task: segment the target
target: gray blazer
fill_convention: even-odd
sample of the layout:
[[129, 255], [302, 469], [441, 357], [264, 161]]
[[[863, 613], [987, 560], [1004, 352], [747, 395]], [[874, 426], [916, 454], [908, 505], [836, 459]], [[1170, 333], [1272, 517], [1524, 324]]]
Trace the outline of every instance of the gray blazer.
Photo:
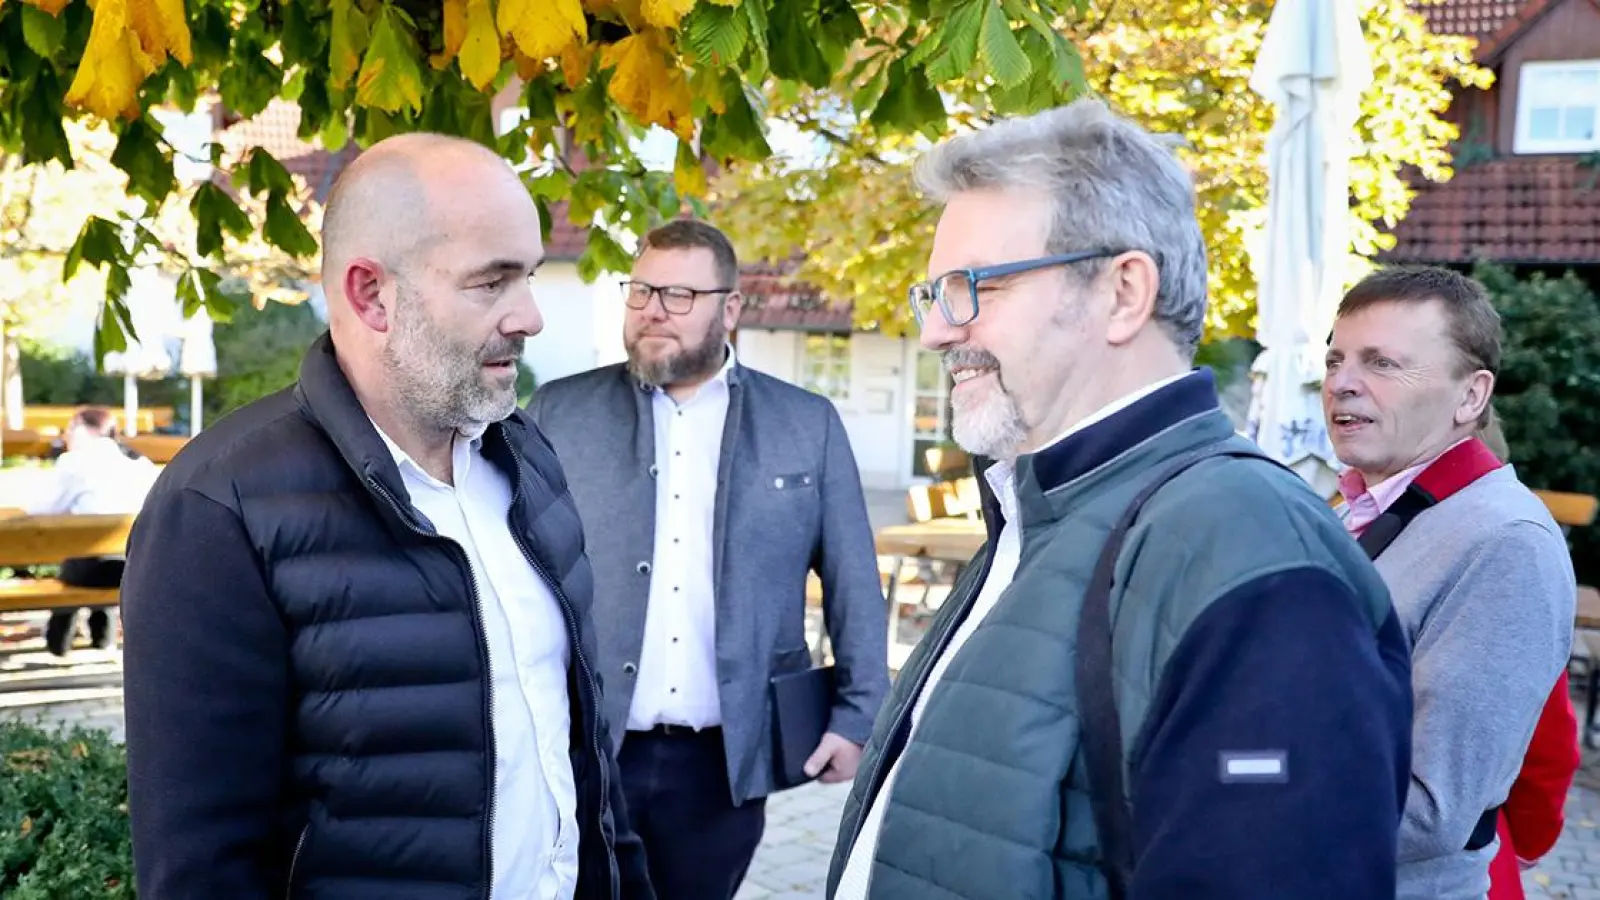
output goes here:
[[[717, 672], [731, 790], [734, 803], [765, 796], [773, 790], [773, 738], [768, 682], [772, 675], [807, 669], [811, 663], [804, 630], [806, 577], [815, 568], [822, 583], [825, 622], [835, 658], [835, 694], [829, 730], [864, 744], [887, 691], [887, 614], [864, 497], [853, 453], [837, 411], [828, 399], [737, 364], [729, 372], [730, 401], [722, 439], [713, 539]], [[654, 426], [650, 394], [619, 363], [558, 380], [537, 389], [528, 410], [557, 450], [578, 507], [595, 576], [594, 617], [604, 689], [603, 705], [620, 751], [636, 681], [643, 642], [654, 541], [655, 497]]]

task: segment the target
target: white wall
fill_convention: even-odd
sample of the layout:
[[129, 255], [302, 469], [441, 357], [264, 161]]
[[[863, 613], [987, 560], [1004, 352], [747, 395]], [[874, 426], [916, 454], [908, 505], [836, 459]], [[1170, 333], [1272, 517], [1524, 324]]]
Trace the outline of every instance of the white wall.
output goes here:
[[543, 331], [527, 341], [523, 358], [532, 370], [540, 384], [562, 377], [625, 360], [622, 333], [623, 307], [618, 276], [601, 276], [592, 284], [586, 284], [578, 274], [576, 264], [571, 262], [551, 262], [541, 267], [534, 280], [535, 297], [544, 320]]
[[[910, 420], [906, 365], [908, 344], [903, 340], [867, 333], [855, 333], [850, 336], [850, 375], [849, 396], [835, 401], [851, 444], [864, 485], [871, 489], [899, 489], [909, 485]], [[799, 382], [802, 334], [796, 331], [739, 329], [737, 347], [742, 364], [790, 382]]]

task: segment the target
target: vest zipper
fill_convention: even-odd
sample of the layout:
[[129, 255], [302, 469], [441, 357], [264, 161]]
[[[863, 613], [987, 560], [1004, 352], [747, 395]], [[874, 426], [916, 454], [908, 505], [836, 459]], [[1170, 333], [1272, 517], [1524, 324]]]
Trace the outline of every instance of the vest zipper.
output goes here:
[[485, 685], [483, 710], [485, 715], [489, 775], [487, 780], [488, 812], [484, 833], [483, 846], [486, 868], [482, 898], [490, 900], [493, 881], [492, 833], [495, 815], [496, 795], [494, 784], [497, 757], [493, 725], [494, 717], [494, 702], [493, 679], [481, 599], [469, 558], [458, 543], [435, 533], [431, 533], [415, 525], [401, 508], [398, 502], [377, 479], [369, 477], [366, 484], [387, 502], [401, 520], [415, 533], [443, 542], [453, 548], [467, 573], [476, 617], [478, 647]]
[[[547, 583], [558, 600], [567, 626], [570, 646], [591, 694], [593, 708], [597, 717], [602, 715], [599, 705], [599, 686], [583, 650], [576, 619], [569, 600], [559, 583], [528, 549], [518, 528], [510, 527], [511, 534], [524, 558]], [[609, 796], [609, 774], [601, 751], [599, 727], [590, 729], [593, 760], [599, 778], [600, 790], [596, 809], [597, 827], [603, 820], [603, 810]], [[613, 884], [613, 893], [620, 888], [620, 877], [611, 840], [606, 839], [601, 829], [610, 872], [618, 874], [619, 884]], [[519, 466], [513, 481], [513, 509], [521, 499], [522, 480]], [[509, 437], [502, 427], [500, 434], [515, 459], [516, 454]]]
[[[926, 662], [910, 692], [906, 694], [907, 701], [898, 712], [888, 733], [891, 739], [884, 747], [873, 764], [867, 790], [863, 795], [863, 802], [850, 836], [846, 858], [853, 853], [871, 804], [878, 801], [877, 793], [881, 788], [885, 774], [885, 763], [889, 755], [887, 751], [894, 738], [907, 723], [938, 660], [945, 651], [953, 634], [970, 613], [979, 592], [969, 589], [972, 583], [981, 584], [988, 572], [992, 559], [992, 550], [985, 555], [979, 575], [969, 581], [966, 587], [960, 614], [947, 621], [942, 631], [932, 636], [934, 640], [930, 651], [924, 658]], [[963, 580], [967, 581], [967, 572], [963, 572]]]
[[297, 841], [288, 872], [287, 884], [285, 891], [285, 900], [292, 900], [294, 885], [294, 877], [301, 854], [309, 833], [309, 821], [303, 828]]

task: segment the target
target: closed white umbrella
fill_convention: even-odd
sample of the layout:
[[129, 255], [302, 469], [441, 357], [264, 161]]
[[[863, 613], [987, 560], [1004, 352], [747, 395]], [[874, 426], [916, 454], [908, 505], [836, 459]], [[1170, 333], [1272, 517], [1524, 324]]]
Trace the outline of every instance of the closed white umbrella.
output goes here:
[[1258, 341], [1264, 349], [1255, 362], [1250, 432], [1263, 450], [1294, 468], [1325, 496], [1333, 495], [1337, 465], [1324, 425], [1319, 396], [1326, 342], [1345, 281], [1349, 251], [1349, 160], [1361, 91], [1373, 80], [1370, 58], [1360, 26], [1355, 0], [1277, 0], [1249, 83], [1252, 89], [1276, 107], [1276, 119], [1267, 143], [1269, 194], [1265, 231], [1256, 249], [1254, 266], [1258, 279]]

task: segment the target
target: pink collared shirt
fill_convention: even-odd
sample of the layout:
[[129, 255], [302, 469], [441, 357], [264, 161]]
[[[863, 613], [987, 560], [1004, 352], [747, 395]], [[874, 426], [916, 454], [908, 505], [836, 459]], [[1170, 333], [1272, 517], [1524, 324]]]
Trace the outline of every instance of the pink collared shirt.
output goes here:
[[1470, 438], [1464, 438], [1433, 457], [1406, 469], [1371, 487], [1367, 485], [1364, 476], [1352, 467], [1339, 474], [1338, 489], [1345, 502], [1340, 514], [1348, 533], [1358, 538], [1369, 525], [1393, 504], [1423, 470], [1451, 449]]

